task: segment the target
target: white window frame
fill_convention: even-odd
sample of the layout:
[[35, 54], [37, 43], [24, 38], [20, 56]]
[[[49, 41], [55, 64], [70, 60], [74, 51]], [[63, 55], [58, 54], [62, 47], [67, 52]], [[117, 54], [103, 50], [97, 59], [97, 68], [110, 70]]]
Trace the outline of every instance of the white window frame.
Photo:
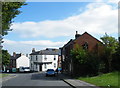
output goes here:
[[54, 55], [54, 60], [56, 60], [56, 55]]
[[54, 63], [54, 68], [56, 68], [56, 63]]

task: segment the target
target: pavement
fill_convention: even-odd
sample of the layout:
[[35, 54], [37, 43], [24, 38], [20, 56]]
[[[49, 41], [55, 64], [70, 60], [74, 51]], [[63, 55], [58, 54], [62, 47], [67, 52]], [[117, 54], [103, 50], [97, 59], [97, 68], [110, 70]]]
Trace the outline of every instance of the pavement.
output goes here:
[[101, 88], [94, 85], [80, 80], [74, 79], [63, 79], [64, 83], [65, 82], [74, 88]]
[[61, 77], [61, 81], [62, 80], [73, 88], [101, 88], [99, 87], [98, 87], [95, 85], [85, 82], [81, 80], [74, 79], [69, 76], [68, 75], [63, 73], [63, 75], [59, 73], [58, 75], [60, 79]]
[[[17, 74], [9, 74], [8, 76], [1, 78], [0, 77], [0, 82], [6, 81], [12, 78], [17, 77]], [[4, 74], [3, 72], [2, 74]]]
[[[15, 74], [10, 74], [7, 76], [2, 78], [1, 76], [0, 81], [0, 88], [2, 88], [2, 82], [6, 81], [12, 78], [17, 77], [17, 75]], [[2, 74], [4, 74], [3, 72]]]

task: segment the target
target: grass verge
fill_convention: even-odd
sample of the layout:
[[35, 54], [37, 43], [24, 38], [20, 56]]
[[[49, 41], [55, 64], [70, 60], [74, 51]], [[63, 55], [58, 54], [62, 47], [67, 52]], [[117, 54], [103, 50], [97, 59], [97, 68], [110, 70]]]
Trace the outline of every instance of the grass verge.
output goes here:
[[8, 76], [8, 74], [1, 74], [0, 72], [0, 78], [2, 78]]
[[119, 86], [120, 82], [119, 84], [120, 78], [120, 72], [110, 72], [112, 73], [103, 74], [98, 76], [92, 77], [80, 77], [77, 79], [82, 80], [84, 81], [95, 85], [103, 88], [120, 88], [120, 84]]

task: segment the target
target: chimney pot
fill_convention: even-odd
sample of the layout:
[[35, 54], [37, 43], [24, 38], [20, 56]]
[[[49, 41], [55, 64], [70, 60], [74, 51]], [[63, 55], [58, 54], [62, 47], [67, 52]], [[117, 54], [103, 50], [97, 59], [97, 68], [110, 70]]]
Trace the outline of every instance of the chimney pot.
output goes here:
[[13, 57], [17, 56], [16, 55], [15, 51], [14, 53], [13, 51]]
[[35, 52], [35, 48], [34, 49], [33, 47], [32, 52]]
[[76, 31], [76, 34], [78, 34], [78, 31]]
[[79, 35], [77, 30], [76, 32], [75, 39], [77, 39], [80, 35], [80, 33]]

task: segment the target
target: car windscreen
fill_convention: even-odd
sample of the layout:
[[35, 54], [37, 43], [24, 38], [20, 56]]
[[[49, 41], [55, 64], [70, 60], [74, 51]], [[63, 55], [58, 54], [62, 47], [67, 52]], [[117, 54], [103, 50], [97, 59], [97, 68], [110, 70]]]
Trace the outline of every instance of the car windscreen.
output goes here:
[[24, 67], [24, 69], [31, 69], [28, 67]]
[[55, 71], [53, 69], [49, 69], [46, 71]]

